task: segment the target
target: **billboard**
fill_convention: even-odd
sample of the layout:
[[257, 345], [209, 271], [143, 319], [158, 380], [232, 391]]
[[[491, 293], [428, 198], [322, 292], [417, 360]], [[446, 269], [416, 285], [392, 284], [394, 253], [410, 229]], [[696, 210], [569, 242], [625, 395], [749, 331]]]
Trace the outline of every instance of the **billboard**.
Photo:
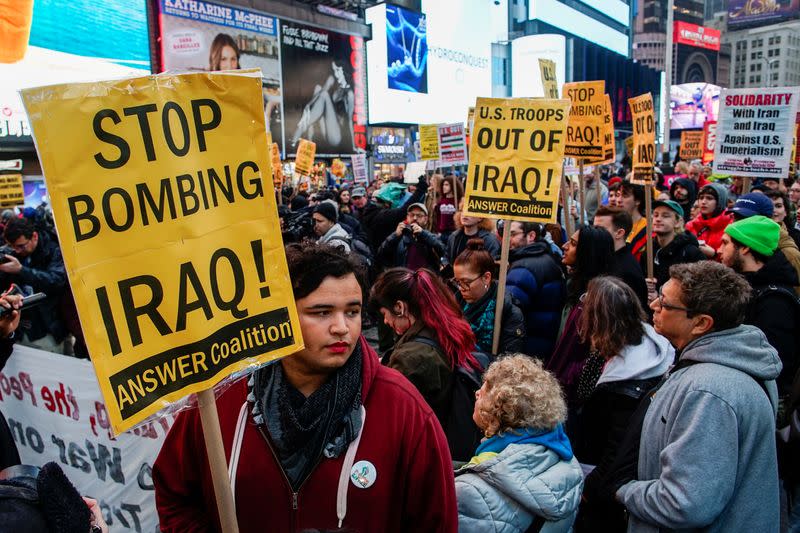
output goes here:
[[109, 0], [102, 2], [87, 0], [35, 2], [27, 48], [21, 60], [0, 66], [0, 147], [17, 147], [32, 146], [33, 141], [28, 120], [18, 94], [20, 89], [43, 85], [113, 78], [150, 73], [150, 59], [145, 0]]
[[[387, 32], [392, 31], [397, 8], [383, 3], [366, 10], [366, 21], [372, 27], [372, 39], [366, 44], [369, 74], [369, 124], [399, 123], [404, 124], [448, 123], [464, 121], [470, 106], [474, 106], [476, 97], [492, 95], [491, 60], [491, 46], [493, 39], [493, 29], [491, 24], [493, 3], [489, 2], [470, 2], [470, 9], [464, 9], [461, 0], [422, 0], [426, 33], [427, 61], [422, 62], [422, 55], [403, 57], [400, 65], [387, 60], [393, 56], [389, 49], [391, 39]], [[412, 91], [398, 86], [398, 77], [406, 60], [405, 70], [426, 65], [426, 90]], [[406, 48], [411, 49], [408, 32], [403, 34]], [[416, 46], [415, 51], [421, 54], [424, 48]], [[412, 12], [399, 11], [405, 15]]]
[[682, 44], [716, 51], [720, 50], [721, 31], [715, 29], [696, 25], [681, 21], [677, 21], [674, 26], [674, 39], [677, 44]]
[[317, 155], [349, 154], [366, 149], [367, 139], [366, 91], [364, 51], [363, 38], [308, 26], [288, 21], [281, 21], [281, 53], [284, 118], [285, 151], [294, 153], [301, 138], [314, 142], [317, 148]]
[[800, 0], [729, 0], [728, 11], [728, 28], [733, 29], [739, 27], [764, 25], [771, 24], [795, 17], [800, 13]]
[[171, 0], [160, 0], [161, 53], [161, 71], [204, 71], [260, 68], [262, 72], [262, 90], [267, 127], [275, 141], [283, 148], [281, 99], [280, 52], [278, 37], [278, 19], [242, 9], [199, 0], [192, 2], [175, 2]]
[[717, 121], [719, 106], [720, 87], [712, 84], [704, 83], [688, 83], [679, 85], [672, 85], [670, 97], [671, 129], [676, 130], [702, 128], [705, 121]]
[[372, 145], [374, 158], [376, 162], [385, 163], [399, 163], [409, 161], [414, 159], [413, 154], [414, 153], [412, 140], [408, 130], [404, 128], [378, 127], [371, 127], [370, 144]]
[[424, 14], [415, 12], [391, 5], [386, 5], [386, 31], [388, 88], [416, 93], [428, 93], [427, 63], [428, 57], [428, 49], [426, 23], [426, 18]]

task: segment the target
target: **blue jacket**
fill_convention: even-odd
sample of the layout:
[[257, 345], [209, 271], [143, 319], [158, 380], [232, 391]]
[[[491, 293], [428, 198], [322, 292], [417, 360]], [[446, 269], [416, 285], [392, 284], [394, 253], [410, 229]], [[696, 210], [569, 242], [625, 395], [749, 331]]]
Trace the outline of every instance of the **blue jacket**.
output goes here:
[[518, 300], [518, 304], [524, 315], [526, 332], [524, 353], [547, 360], [552, 353], [558, 333], [565, 296], [565, 285], [562, 270], [550, 254], [548, 243], [538, 242], [524, 247], [511, 250], [509, 258], [510, 266], [507, 276], [507, 290]]

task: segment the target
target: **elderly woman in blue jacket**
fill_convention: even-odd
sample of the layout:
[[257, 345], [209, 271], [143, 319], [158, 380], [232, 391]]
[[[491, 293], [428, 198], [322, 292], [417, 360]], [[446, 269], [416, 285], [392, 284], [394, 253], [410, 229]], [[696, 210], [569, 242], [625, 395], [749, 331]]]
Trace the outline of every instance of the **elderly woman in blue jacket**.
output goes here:
[[486, 435], [471, 461], [456, 472], [456, 485], [460, 531], [526, 532], [530, 528], [547, 533], [566, 532], [570, 531], [576, 515], [582, 492], [583, 478], [580, 465], [573, 455], [570, 443], [562, 427], [567, 411], [563, 394], [555, 377], [543, 369], [539, 360], [520, 354], [499, 358], [486, 371], [481, 389], [477, 392], [473, 419]]

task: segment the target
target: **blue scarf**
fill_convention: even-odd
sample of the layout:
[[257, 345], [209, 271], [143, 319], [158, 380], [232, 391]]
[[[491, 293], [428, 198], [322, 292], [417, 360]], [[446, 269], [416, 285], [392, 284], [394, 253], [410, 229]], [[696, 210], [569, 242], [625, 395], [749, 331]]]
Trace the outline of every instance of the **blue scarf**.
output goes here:
[[525, 428], [516, 429], [488, 438], [480, 444], [476, 451], [476, 456], [486, 452], [501, 453], [509, 444], [539, 444], [553, 451], [563, 460], [567, 461], [572, 459], [573, 455], [571, 445], [562, 425], [558, 424], [553, 430], [548, 431], [539, 429]]

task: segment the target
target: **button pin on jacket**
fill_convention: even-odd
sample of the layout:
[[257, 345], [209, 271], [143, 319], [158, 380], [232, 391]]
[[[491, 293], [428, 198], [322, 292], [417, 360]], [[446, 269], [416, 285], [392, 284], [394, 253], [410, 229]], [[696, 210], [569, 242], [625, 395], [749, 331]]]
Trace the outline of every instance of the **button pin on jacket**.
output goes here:
[[368, 488], [374, 484], [377, 474], [375, 467], [371, 462], [363, 460], [354, 464], [352, 468], [350, 477], [352, 482], [356, 487], [364, 489]]

